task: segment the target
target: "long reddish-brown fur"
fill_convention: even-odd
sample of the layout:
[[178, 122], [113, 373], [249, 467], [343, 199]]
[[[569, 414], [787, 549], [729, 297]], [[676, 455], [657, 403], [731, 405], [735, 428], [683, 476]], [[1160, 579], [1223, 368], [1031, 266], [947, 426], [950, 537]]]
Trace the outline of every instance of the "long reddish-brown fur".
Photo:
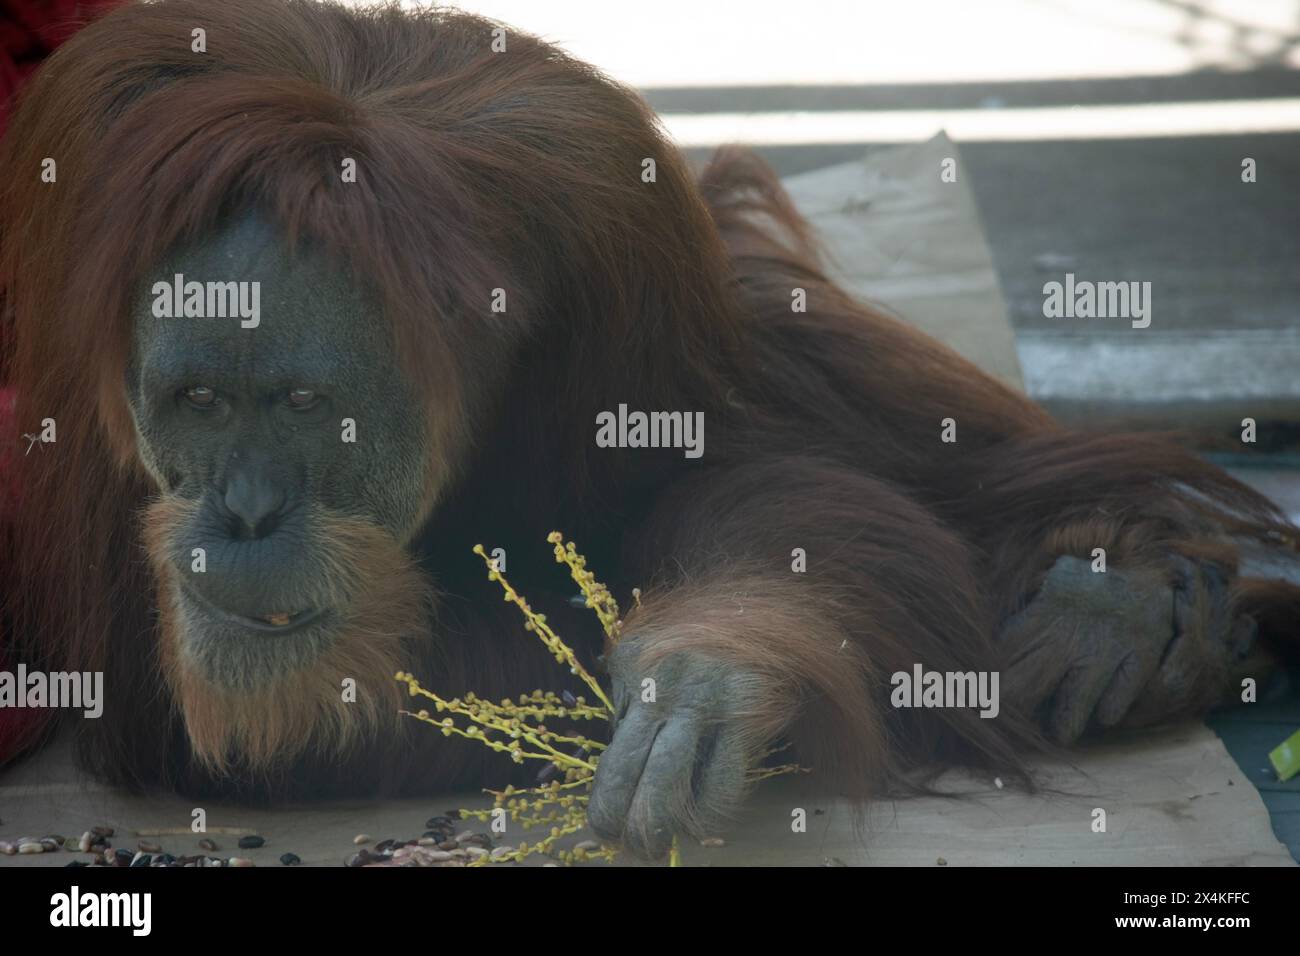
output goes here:
[[[504, 695], [556, 684], [551, 660], [525, 638], [468, 550], [478, 540], [507, 548], [513, 583], [591, 653], [599, 641], [585, 615], [568, 612], [543, 537], [561, 527], [620, 593], [641, 585], [647, 597], [626, 623], [654, 656], [688, 648], [742, 666], [753, 675], [752, 746], [785, 732], [828, 783], [858, 794], [900, 782], [909, 768], [931, 761], [1014, 770], [1040, 737], [1012, 700], [996, 721], [963, 709], [901, 714], [886, 707], [888, 675], [920, 661], [937, 670], [997, 670], [1003, 663], [995, 635], [1058, 555], [1113, 547], [1115, 563], [1202, 552], [1229, 533], [1274, 542], [1295, 532], [1265, 499], [1167, 441], [1074, 433], [937, 342], [855, 301], [824, 276], [813, 237], [768, 168], [746, 151], [724, 149], [697, 179], [636, 95], [538, 40], [511, 31], [507, 54], [490, 51], [492, 23], [453, 12], [356, 11], [296, 0], [172, 0], [124, 8], [87, 28], [52, 57], [22, 101], [0, 155], [0, 273], [10, 325], [3, 377], [18, 389], [21, 431], [55, 417], [58, 443], [19, 458], [23, 506], [5, 541], [5, 622], [29, 665], [106, 671], [107, 714], [80, 727], [85, 761], [118, 782], [269, 797], [425, 788], [483, 780], [489, 759], [470, 745], [397, 727], [344, 754], [315, 744], [277, 759], [276, 746], [316, 704], [302, 686], [266, 707], [269, 728], [243, 764], [199, 759], [192, 738], [221, 749], [224, 700], [203, 698], [171, 665], [146, 539], [166, 531], [150, 479], [138, 463], [122, 385], [130, 338], [128, 303], [153, 263], [236, 208], [264, 209], [294, 242], [308, 237], [373, 284], [391, 321], [394, 351], [422, 392], [439, 465], [427, 526], [408, 551], [432, 578], [411, 579], [392, 599], [406, 622], [421, 589], [437, 590], [424, 640], [374, 668], [399, 660], [440, 691]], [[695, 463], [676, 450], [613, 453], [593, 443], [596, 413], [619, 407], [704, 411], [707, 453]], [[1295, 621], [1296, 588], [1247, 586], [1261, 621]], [[475, 325], [516, 322], [528, 344], [520, 361], [493, 353]], [[353, 566], [387, 576], [398, 559], [358, 531]], [[508, 315], [487, 312], [491, 289], [509, 289]], [[57, 160], [57, 185], [38, 181], [43, 158]], [[190, 52], [191, 29], [207, 29], [208, 53]], [[807, 549], [808, 573], [789, 572], [793, 548]], [[957, 420], [958, 442], [940, 442], [940, 421]], [[342, 158], [358, 160], [357, 182], [340, 181]], [[808, 312], [791, 311], [793, 288], [806, 289]], [[656, 161], [655, 181], [641, 180], [645, 158]]]

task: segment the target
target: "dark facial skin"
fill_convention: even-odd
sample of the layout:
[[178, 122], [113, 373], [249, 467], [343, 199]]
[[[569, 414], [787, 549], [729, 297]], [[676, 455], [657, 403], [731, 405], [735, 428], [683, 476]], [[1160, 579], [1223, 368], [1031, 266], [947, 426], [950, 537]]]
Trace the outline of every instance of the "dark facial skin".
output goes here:
[[[141, 457], [166, 497], [197, 506], [168, 546], [177, 575], [184, 650], [208, 678], [228, 686], [251, 686], [308, 662], [334, 639], [339, 622], [339, 587], [327, 587], [329, 548], [321, 523], [331, 513], [365, 520], [405, 543], [420, 525], [430, 453], [419, 403], [398, 370], [380, 308], [319, 253], [301, 250], [290, 260], [276, 232], [257, 217], [245, 217], [170, 257], [146, 277], [135, 315], [135, 342], [126, 385]], [[154, 317], [152, 283], [171, 280], [178, 272], [188, 281], [260, 281], [260, 324], [247, 329], [234, 317]], [[355, 442], [344, 442], [344, 418], [355, 419]], [[194, 571], [194, 548], [205, 550], [206, 571]]]

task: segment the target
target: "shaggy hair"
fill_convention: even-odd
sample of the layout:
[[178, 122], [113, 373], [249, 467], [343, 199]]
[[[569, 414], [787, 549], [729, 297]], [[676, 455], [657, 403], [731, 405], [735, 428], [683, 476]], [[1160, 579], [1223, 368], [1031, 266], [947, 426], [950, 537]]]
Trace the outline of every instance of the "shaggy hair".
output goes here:
[[[1137, 563], [1214, 548], [1232, 572], [1228, 534], [1275, 543], [1295, 532], [1265, 499], [1164, 439], [1073, 433], [939, 343], [856, 301], [826, 278], [812, 234], [769, 169], [749, 152], [724, 148], [697, 178], [638, 96], [544, 42], [510, 31], [506, 54], [490, 52], [492, 22], [450, 11], [357, 10], [304, 0], [169, 0], [127, 6], [90, 25], [54, 54], [25, 93], [0, 153], [0, 280], [7, 297], [3, 379], [17, 387], [21, 431], [55, 417], [58, 444], [18, 459], [24, 504], [4, 545], [5, 624], [29, 665], [106, 671], [106, 715], [80, 724], [84, 760], [117, 782], [271, 798], [459, 786], [509, 766], [468, 743], [383, 727], [393, 702], [380, 685], [401, 665], [441, 692], [504, 696], [556, 683], [552, 661], [524, 635], [467, 550], [478, 540], [508, 548], [512, 582], [588, 655], [599, 651], [599, 634], [566, 605], [543, 539], [553, 527], [573, 538], [619, 594], [639, 584], [646, 598], [626, 623], [654, 657], [692, 649], [752, 675], [746, 728], [752, 746], [784, 733], [826, 784], [857, 795], [900, 784], [911, 767], [932, 761], [1013, 771], [1040, 739], [1030, 716], [1009, 700], [995, 721], [964, 708], [904, 713], [888, 708], [888, 675], [920, 661], [939, 670], [1001, 670], [998, 626], [1030, 597], [1055, 557], [1105, 546]], [[337, 517], [339, 576], [375, 590], [364, 628], [313, 670], [252, 698], [202, 680], [175, 652], [170, 582], [160, 555], [177, 512], [139, 463], [122, 381], [131, 343], [129, 303], [155, 262], [245, 208], [270, 216], [292, 245], [308, 239], [375, 287], [391, 329], [394, 353], [419, 390], [440, 460], [423, 532], [401, 546]], [[607, 451], [591, 440], [597, 412], [618, 407], [701, 410], [709, 423], [708, 455], [695, 462], [672, 450]], [[1300, 606], [1297, 589], [1245, 583], [1235, 593], [1243, 606], [1292, 631]], [[327, 699], [342, 672], [364, 676], [366, 707], [343, 714]], [[508, 323], [520, 356], [505, 355], [487, 323]], [[494, 288], [509, 289], [509, 314], [486, 311]], [[808, 573], [790, 574], [791, 549], [807, 549]], [[959, 441], [939, 442], [941, 420], [957, 419]], [[38, 181], [44, 158], [57, 160], [57, 184]], [[190, 52], [191, 29], [207, 30], [207, 53]], [[341, 182], [343, 159], [357, 160], [356, 183]], [[807, 291], [807, 312], [791, 311], [792, 289]], [[644, 158], [657, 164], [653, 183], [640, 178]]]

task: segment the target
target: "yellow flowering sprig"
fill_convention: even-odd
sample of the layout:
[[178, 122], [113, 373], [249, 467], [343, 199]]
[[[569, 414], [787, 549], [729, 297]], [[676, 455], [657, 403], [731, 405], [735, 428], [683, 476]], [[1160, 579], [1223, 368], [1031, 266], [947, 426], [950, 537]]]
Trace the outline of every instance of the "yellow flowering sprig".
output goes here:
[[[576, 733], [560, 734], [544, 726], [543, 719], [611, 720], [615, 709], [601, 686], [579, 661], [575, 653], [512, 587], [480, 544], [473, 549], [486, 562], [489, 579], [501, 583], [506, 601], [516, 604], [525, 617], [525, 629], [535, 633], [557, 659], [591, 688], [601, 706], [587, 703], [586, 699], [537, 690], [521, 695], [518, 700], [487, 701], [469, 692], [464, 697], [444, 698], [422, 687], [413, 675], [400, 671], [395, 678], [407, 684], [410, 695], [431, 699], [437, 712], [455, 716], [437, 718], [425, 710], [400, 712], [437, 727], [444, 735], [476, 740], [497, 752], [508, 753], [517, 764], [531, 759], [544, 761], [563, 777], [522, 790], [509, 785], [502, 791], [485, 790], [493, 799], [492, 809], [460, 809], [460, 817], [486, 822], [503, 811], [522, 828], [548, 827], [547, 835], [532, 843], [524, 842], [507, 851], [478, 857], [469, 866], [521, 860], [540, 854], [566, 864], [596, 860], [612, 861], [617, 854], [616, 848], [581, 844], [571, 849], [561, 847], [558, 841], [584, 830], [597, 761], [606, 744]], [[556, 562], [567, 565], [588, 606], [596, 612], [610, 645], [618, 644], [623, 624], [618, 605], [608, 588], [587, 569], [585, 558], [557, 531], [546, 538], [553, 545]], [[792, 763], [783, 766], [751, 770], [748, 777], [753, 781], [803, 769]], [[670, 849], [669, 867], [681, 866], [680, 847], [675, 836]], [[632, 595], [639, 607], [641, 593], [635, 588]], [[468, 721], [467, 727], [456, 724], [455, 717]]]
[[[488, 578], [501, 584], [505, 600], [516, 604], [525, 616], [525, 629], [536, 633], [557, 661], [568, 666], [570, 671], [585, 682], [611, 715], [614, 708], [597, 681], [578, 660], [573, 650], [556, 635], [546, 622], [546, 617], [533, 611], [524, 598], [516, 592], [502, 573], [498, 570], [494, 561], [489, 557], [481, 544], [474, 546], [473, 551], [485, 561], [489, 569]], [[553, 532], [551, 537], [558, 533]]]
[[[486, 821], [502, 811], [524, 829], [547, 827], [547, 835], [532, 843], [524, 842], [507, 852], [478, 858], [469, 865], [485, 865], [490, 862], [521, 861], [533, 855], [545, 855], [564, 863], [613, 859], [617, 851], [610, 847], [595, 848], [584, 844], [569, 850], [558, 845], [560, 840], [580, 832], [586, 825], [586, 813], [598, 755], [607, 745], [582, 734], [553, 732], [543, 720], [610, 720], [614, 709], [603, 689], [568, 646], [512, 587], [480, 544], [473, 549], [487, 564], [488, 578], [501, 584], [505, 600], [515, 604], [525, 616], [525, 628], [538, 636], [556, 658], [589, 686], [600, 704], [589, 703], [585, 698], [536, 690], [515, 700], [487, 701], [470, 692], [462, 697], [445, 698], [421, 686], [413, 675], [403, 672], [395, 676], [407, 684], [409, 694], [430, 699], [441, 719], [426, 710], [401, 712], [438, 728], [444, 735], [476, 740], [495, 751], [509, 754], [517, 764], [529, 759], [542, 760], [563, 777], [528, 789], [486, 790], [494, 799], [491, 809], [461, 809], [461, 817]], [[589, 599], [598, 602], [603, 624], [618, 621], [618, 607], [606, 588], [585, 571], [585, 559], [571, 546], [556, 549], [571, 556], [577, 565], [570, 568], [586, 575], [575, 579]], [[553, 533], [549, 539], [562, 545], [563, 537]]]
[[472, 701], [484, 712], [516, 715], [540, 719], [551, 717], [563, 719], [606, 720], [607, 716], [605, 709], [587, 704], [584, 697], [574, 698], [572, 703], [566, 703], [560, 696], [553, 693], [537, 690], [520, 696], [517, 703], [507, 699], [499, 704], [468, 694], [465, 700]]
[[[595, 579], [595, 575], [587, 569], [585, 557], [577, 552], [573, 542], [565, 542], [560, 532], [551, 532], [546, 540], [552, 544], [556, 562], [567, 565], [572, 578], [584, 595], [586, 606], [595, 611], [611, 644], [617, 644], [621, 636], [622, 621], [617, 603], [606, 586]], [[639, 603], [639, 590], [634, 590], [634, 596]]]
[[498, 862], [521, 861], [532, 855], [544, 855], [566, 864], [598, 860], [611, 861], [618, 853], [613, 847], [591, 848], [582, 844], [569, 850], [558, 846], [560, 840], [578, 833], [586, 827], [586, 810], [589, 798], [592, 775], [581, 771], [571, 771], [566, 775], [572, 778], [522, 790], [509, 787], [502, 791], [486, 791], [494, 797], [493, 809], [460, 811], [462, 816], [485, 821], [502, 809], [525, 830], [543, 826], [549, 827], [547, 835], [534, 843], [521, 842], [518, 847], [494, 857], [480, 857], [468, 865], [480, 866]]
[[[521, 713], [509, 699], [493, 704], [479, 700], [475, 695], [469, 694], [464, 698], [444, 698], [422, 687], [414, 676], [400, 671], [395, 678], [406, 683], [411, 696], [423, 696], [433, 701], [437, 712], [447, 712], [467, 718], [473, 723], [462, 729], [449, 717], [438, 720], [424, 710], [414, 713], [406, 711], [400, 712], [438, 727], [445, 736], [455, 735], [479, 740], [497, 752], [509, 752], [517, 764], [525, 759], [540, 759], [594, 771], [594, 763], [580, 760], [561, 747], [585, 748], [590, 751], [604, 749], [603, 743], [584, 736], [559, 734], [540, 724], [528, 724], [527, 714]], [[540, 753], [523, 751], [520, 740], [542, 749]], [[492, 734], [503, 735], [505, 740]]]
[[[565, 744], [597, 750], [605, 745], [584, 737], [559, 735], [542, 727], [528, 728], [520, 722], [517, 729], [504, 721], [494, 720], [484, 723], [480, 717], [470, 717], [475, 723], [463, 728], [456, 725], [450, 717], [439, 720], [425, 710], [414, 712], [404, 710], [399, 712], [436, 727], [446, 736], [457, 736], [478, 741], [495, 751], [509, 754], [514, 762], [522, 763], [527, 759], [538, 759], [594, 773], [595, 762], [583, 760], [561, 749], [557, 745]], [[445, 709], [466, 716], [466, 711], [459, 707], [457, 699], [445, 700], [421, 687], [412, 675], [400, 671], [395, 679], [407, 681], [412, 695], [419, 694], [432, 698], [440, 704], [439, 710]], [[536, 751], [524, 750], [520, 739], [540, 749]], [[492, 736], [493, 732], [505, 734], [505, 740]]]

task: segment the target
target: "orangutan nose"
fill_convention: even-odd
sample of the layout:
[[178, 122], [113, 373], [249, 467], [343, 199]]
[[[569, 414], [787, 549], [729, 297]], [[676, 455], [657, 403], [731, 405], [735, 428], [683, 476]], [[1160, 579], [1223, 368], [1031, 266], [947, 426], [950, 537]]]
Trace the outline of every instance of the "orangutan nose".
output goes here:
[[241, 469], [228, 479], [223, 501], [225, 508], [233, 520], [232, 530], [236, 538], [253, 539], [265, 537], [278, 527], [285, 502], [285, 496], [276, 483], [263, 473], [252, 472]]

